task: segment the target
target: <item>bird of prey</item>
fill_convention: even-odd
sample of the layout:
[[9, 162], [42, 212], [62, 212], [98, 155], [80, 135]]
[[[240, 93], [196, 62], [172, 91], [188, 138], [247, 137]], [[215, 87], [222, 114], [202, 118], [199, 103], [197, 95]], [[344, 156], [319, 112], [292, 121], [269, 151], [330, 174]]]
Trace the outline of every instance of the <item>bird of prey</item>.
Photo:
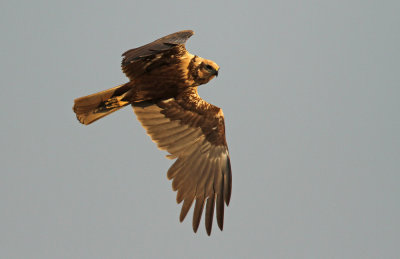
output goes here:
[[192, 228], [196, 233], [205, 207], [205, 228], [210, 236], [215, 208], [218, 227], [223, 230], [224, 208], [224, 203], [228, 206], [230, 201], [232, 180], [230, 160], [225, 134], [224, 116], [222, 110], [218, 107], [208, 103], [199, 97], [197, 90], [198, 85], [205, 84], [218, 75], [219, 66], [214, 62], [189, 53], [185, 47], [186, 41], [195, 33], [189, 29], [168, 35], [143, 46], [129, 50], [122, 54], [122, 69], [130, 81], [126, 83], [104, 91], [75, 99], [73, 109], [80, 123], [87, 125], [101, 118], [130, 104], [140, 122], [159, 149], [168, 151], [167, 159], [177, 159], [167, 172], [168, 179], [173, 179], [172, 184], [173, 191], [177, 191], [177, 204], [183, 202], [179, 220], [183, 221], [192, 205], [195, 201]]

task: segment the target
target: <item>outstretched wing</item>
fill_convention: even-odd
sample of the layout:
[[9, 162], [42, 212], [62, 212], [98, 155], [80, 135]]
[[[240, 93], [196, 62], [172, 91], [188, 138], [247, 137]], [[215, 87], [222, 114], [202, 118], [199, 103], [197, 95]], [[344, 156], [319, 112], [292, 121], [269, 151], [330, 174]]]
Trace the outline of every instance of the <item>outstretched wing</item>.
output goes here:
[[193, 217], [193, 231], [197, 231], [205, 204], [205, 224], [208, 235], [211, 233], [214, 210], [216, 207], [216, 217], [219, 228], [223, 230], [224, 202], [229, 205], [231, 193], [231, 184], [232, 178], [229, 154], [225, 138], [224, 116], [221, 109], [206, 102], [200, 98], [196, 90], [185, 92], [175, 98], [153, 102], [134, 103], [133, 107], [138, 119], [159, 148], [170, 153], [167, 157], [171, 159], [178, 158], [168, 171], [167, 175], [169, 179], [173, 179], [172, 186], [177, 193], [177, 203], [183, 202], [180, 217], [180, 221], [184, 220], [193, 202], [195, 201]]
[[186, 51], [184, 45], [189, 38], [195, 33], [190, 30], [185, 30], [178, 32], [174, 33], [161, 38], [143, 46], [129, 50], [122, 54], [123, 58], [121, 66], [123, 71], [131, 80], [146, 71], [153, 62], [159, 60], [163, 63], [162, 56], [164, 54], [168, 54], [169, 59], [173, 55], [175, 59], [176, 59]]

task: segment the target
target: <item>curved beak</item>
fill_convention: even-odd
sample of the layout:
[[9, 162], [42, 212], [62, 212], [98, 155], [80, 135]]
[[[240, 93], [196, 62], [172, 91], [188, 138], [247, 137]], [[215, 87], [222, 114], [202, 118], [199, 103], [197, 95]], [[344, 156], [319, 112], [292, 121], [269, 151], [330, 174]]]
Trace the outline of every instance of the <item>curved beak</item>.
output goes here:
[[218, 76], [219, 69], [217, 70], [215, 70], [214, 74], [217, 78]]

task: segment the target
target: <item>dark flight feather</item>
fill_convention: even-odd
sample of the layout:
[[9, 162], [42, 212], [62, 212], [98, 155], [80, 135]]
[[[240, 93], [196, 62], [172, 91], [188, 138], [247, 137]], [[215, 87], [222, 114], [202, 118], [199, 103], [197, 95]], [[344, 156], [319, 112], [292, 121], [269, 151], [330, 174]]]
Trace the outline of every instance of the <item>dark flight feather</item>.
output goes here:
[[185, 44], [186, 42], [194, 33], [192, 30], [186, 30], [182, 31], [168, 35], [152, 42], [143, 46], [126, 51], [121, 55], [124, 57], [122, 61], [122, 65], [126, 65], [133, 61], [144, 58], [149, 56], [158, 54], [168, 50], [176, 46], [181, 44]]

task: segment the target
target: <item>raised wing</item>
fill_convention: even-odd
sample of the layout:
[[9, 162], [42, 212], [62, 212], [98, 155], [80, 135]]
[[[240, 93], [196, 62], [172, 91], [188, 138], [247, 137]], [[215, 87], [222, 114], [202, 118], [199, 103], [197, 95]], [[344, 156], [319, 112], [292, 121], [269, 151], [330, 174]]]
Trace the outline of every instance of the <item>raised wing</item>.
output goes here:
[[[144, 72], [148, 68], [150, 64], [157, 60], [168, 58], [171, 58], [171, 55], [174, 55], [174, 58], [179, 58], [176, 56], [183, 55], [185, 51], [186, 51], [184, 45], [189, 38], [195, 33], [190, 30], [186, 30], [174, 33], [161, 38], [143, 46], [129, 50], [122, 54], [123, 58], [121, 66], [123, 71], [131, 80]], [[168, 54], [167, 57], [162, 57], [163, 54]]]
[[223, 230], [224, 202], [229, 205], [231, 193], [231, 184], [232, 180], [229, 154], [225, 138], [224, 117], [220, 108], [207, 103], [198, 96], [196, 90], [185, 92], [175, 98], [153, 102], [134, 103], [133, 107], [138, 119], [159, 148], [170, 153], [167, 157], [171, 159], [178, 158], [168, 171], [167, 175], [169, 179], [173, 179], [172, 186], [174, 191], [178, 191], [177, 196], [177, 203], [183, 202], [180, 217], [180, 221], [184, 220], [193, 202], [196, 201], [193, 216], [193, 231], [197, 231], [205, 203], [205, 224], [208, 235], [211, 233], [214, 210], [216, 206], [216, 217], [219, 228]]

